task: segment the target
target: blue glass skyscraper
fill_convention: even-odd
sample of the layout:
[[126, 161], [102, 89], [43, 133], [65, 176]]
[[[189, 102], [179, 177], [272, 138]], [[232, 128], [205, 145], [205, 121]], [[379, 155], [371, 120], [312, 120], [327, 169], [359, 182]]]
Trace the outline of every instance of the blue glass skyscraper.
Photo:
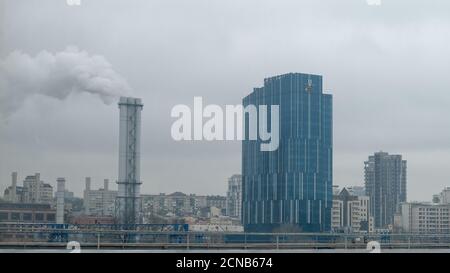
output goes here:
[[[245, 137], [242, 146], [242, 176], [243, 181], [242, 198], [242, 221], [246, 232], [270, 232], [283, 231], [312, 232], [329, 231], [331, 223], [332, 189], [332, 95], [322, 93], [322, 76], [296, 73], [291, 73], [265, 79], [263, 88], [255, 88], [253, 92], [243, 99], [244, 107], [251, 105], [279, 105], [279, 123], [280, 137], [278, 150], [269, 152], [260, 150], [261, 140], [250, 140]], [[245, 114], [245, 136], [249, 134], [249, 116]]]

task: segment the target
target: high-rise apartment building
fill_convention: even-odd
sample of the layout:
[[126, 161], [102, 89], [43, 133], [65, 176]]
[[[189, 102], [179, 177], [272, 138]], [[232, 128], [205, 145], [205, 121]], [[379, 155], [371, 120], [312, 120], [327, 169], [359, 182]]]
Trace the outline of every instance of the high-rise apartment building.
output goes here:
[[407, 182], [406, 169], [407, 171], [407, 164], [406, 160], [403, 160], [401, 155], [390, 155], [384, 152], [378, 152], [368, 158], [368, 159], [365, 163], [365, 185], [366, 193], [370, 198], [370, 203], [371, 215], [373, 215], [374, 219], [375, 228], [390, 228], [394, 223], [394, 216], [399, 210], [399, 203], [406, 202], [407, 196], [406, 190]]
[[[264, 87], [254, 89], [252, 93], [243, 99], [243, 106], [256, 105], [258, 117], [261, 113], [259, 106], [267, 104], [268, 114], [272, 105], [279, 105], [279, 145], [276, 151], [260, 151], [262, 139], [252, 140], [245, 138], [242, 144], [242, 173], [243, 193], [242, 222], [246, 231], [267, 232], [286, 229], [292, 230], [317, 232], [330, 230], [331, 226], [332, 190], [332, 96], [328, 94], [323, 94], [322, 76], [296, 73], [292, 73], [264, 79]], [[245, 136], [248, 136], [250, 115], [244, 111], [245, 115]], [[270, 126], [276, 126], [276, 124], [266, 127], [271, 130]]]
[[83, 206], [85, 211], [85, 215], [96, 216], [114, 216], [115, 214], [117, 191], [109, 190], [109, 180], [105, 178], [103, 188], [96, 190], [91, 189], [91, 178], [86, 176], [85, 183], [85, 188], [83, 196]]
[[12, 182], [11, 186], [7, 187], [4, 192], [4, 197], [6, 201], [13, 203], [19, 203], [42, 204], [53, 204], [53, 187], [49, 184], [43, 182], [40, 178], [40, 174], [30, 175], [25, 178], [23, 182], [23, 186], [19, 186], [17, 183], [18, 179], [18, 173], [13, 171], [12, 176]]
[[226, 211], [227, 215], [231, 217], [239, 218], [241, 217], [242, 203], [242, 176], [237, 174], [232, 176], [228, 179], [228, 186], [226, 204]]
[[27, 176], [23, 182], [24, 192], [23, 190], [24, 197], [23, 199], [25, 203], [36, 203], [51, 204], [53, 201], [53, 187], [49, 184], [45, 183], [39, 179], [41, 174], [37, 173], [34, 175]]

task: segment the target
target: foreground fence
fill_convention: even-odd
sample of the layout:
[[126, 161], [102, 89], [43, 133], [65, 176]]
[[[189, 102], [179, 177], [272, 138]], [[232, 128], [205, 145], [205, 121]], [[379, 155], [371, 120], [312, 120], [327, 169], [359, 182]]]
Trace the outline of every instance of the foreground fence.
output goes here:
[[435, 248], [440, 249], [450, 249], [450, 234], [345, 234], [323, 233], [243, 233], [215, 232], [189, 232], [186, 227], [181, 225], [166, 227], [162, 225], [141, 226], [134, 229], [127, 228], [96, 225], [84, 226], [20, 224], [0, 224], [0, 248], [59, 248], [65, 246], [68, 241], [77, 241], [85, 248], [108, 249], [251, 249], [365, 249], [368, 242], [375, 241], [379, 243], [382, 248], [416, 249], [420, 248], [425, 249]]

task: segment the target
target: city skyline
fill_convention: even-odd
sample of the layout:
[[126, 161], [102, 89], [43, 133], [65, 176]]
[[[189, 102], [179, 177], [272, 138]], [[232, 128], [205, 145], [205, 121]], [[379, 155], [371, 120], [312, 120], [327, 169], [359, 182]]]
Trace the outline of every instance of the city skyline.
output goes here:
[[[382, 6], [370, 7], [363, 1], [351, 1], [344, 3], [333, 1], [259, 1], [244, 1], [237, 10], [235, 4], [214, 2], [206, 4], [200, 1], [174, 1], [177, 5], [154, 1], [136, 6], [116, 1], [86, 1], [79, 7], [69, 7], [63, 2], [43, 1], [27, 3], [7, 0], [0, 4], [9, 9], [2, 19], [4, 25], [0, 51], [1, 65], [16, 49], [33, 60], [41, 52], [57, 55], [71, 45], [90, 54], [103, 56], [115, 71], [124, 78], [134, 92], [133, 96], [141, 97], [147, 106], [143, 113], [142, 174], [142, 192], [158, 193], [176, 191], [217, 194], [226, 192], [226, 181], [230, 174], [240, 173], [240, 142], [222, 143], [175, 143], [170, 137], [170, 110], [173, 105], [191, 102], [194, 96], [202, 95], [208, 104], [236, 104], [255, 86], [260, 86], [262, 78], [294, 71], [324, 75], [327, 80], [324, 87], [333, 90], [335, 102], [334, 185], [364, 185], [364, 161], [368, 155], [380, 150], [403, 155], [408, 162], [408, 200], [425, 200], [449, 183], [446, 172], [450, 156], [447, 106], [450, 83], [445, 73], [450, 70], [449, 39], [450, 20], [444, 10], [448, 10], [450, 3], [431, 3], [412, 1], [383, 1]], [[116, 104], [106, 105], [97, 96], [86, 93], [73, 93], [63, 100], [42, 95], [29, 95], [20, 108], [0, 123], [0, 186], [2, 190], [9, 185], [11, 172], [18, 171], [20, 180], [39, 171], [44, 181], [56, 186], [56, 177], [66, 177], [66, 187], [81, 195], [84, 177], [89, 176], [100, 186], [105, 177], [114, 183], [116, 179], [118, 126]], [[4, 106], [5, 98], [14, 98], [12, 90], [1, 89], [0, 105]], [[33, 22], [19, 19], [24, 17], [34, 18]]]

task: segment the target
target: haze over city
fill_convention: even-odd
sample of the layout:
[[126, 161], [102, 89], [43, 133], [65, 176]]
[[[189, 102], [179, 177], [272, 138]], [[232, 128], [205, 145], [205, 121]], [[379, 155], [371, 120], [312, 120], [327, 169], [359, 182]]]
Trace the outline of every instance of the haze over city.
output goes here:
[[[18, 171], [20, 179], [39, 171], [43, 180], [54, 185], [57, 177], [67, 177], [67, 188], [80, 195], [84, 186], [84, 176], [93, 177], [93, 187], [100, 187], [104, 178], [117, 180], [118, 150], [118, 111], [115, 96], [122, 91], [142, 99], [144, 106], [142, 113], [142, 149], [141, 160], [142, 194], [179, 191], [202, 194], [225, 194], [228, 176], [241, 172], [241, 142], [175, 142], [169, 134], [174, 119], [169, 116], [173, 106], [179, 104], [192, 105], [194, 96], [202, 96], [207, 104], [237, 104], [256, 87], [262, 86], [264, 78], [290, 72], [299, 72], [323, 75], [324, 91], [333, 94], [334, 136], [334, 185], [363, 185], [364, 162], [370, 154], [381, 150], [394, 154], [401, 154], [408, 162], [408, 200], [426, 200], [449, 184], [447, 172], [450, 160], [450, 118], [448, 114], [450, 80], [447, 75], [450, 68], [450, 17], [443, 11], [450, 8], [448, 1], [383, 1], [381, 6], [370, 6], [364, 1], [260, 1], [181, 1], [84, 1], [77, 7], [69, 6], [63, 1], [34, 1], [2, 0], [0, 4], [0, 11], [6, 11], [0, 17], [0, 107], [14, 106], [0, 117], [0, 190], [9, 185], [11, 171]], [[122, 89], [111, 94], [68, 91], [63, 95], [48, 92], [49, 86], [41, 87], [45, 92], [13, 88], [5, 83], [10, 71], [7, 61], [14, 54], [20, 54], [28, 65], [38, 55], [54, 56], [71, 50], [99, 61], [99, 73], [118, 80], [113, 83]], [[37, 71], [23, 69], [24, 81], [33, 84]], [[86, 85], [74, 85], [74, 89], [86, 90]]]

